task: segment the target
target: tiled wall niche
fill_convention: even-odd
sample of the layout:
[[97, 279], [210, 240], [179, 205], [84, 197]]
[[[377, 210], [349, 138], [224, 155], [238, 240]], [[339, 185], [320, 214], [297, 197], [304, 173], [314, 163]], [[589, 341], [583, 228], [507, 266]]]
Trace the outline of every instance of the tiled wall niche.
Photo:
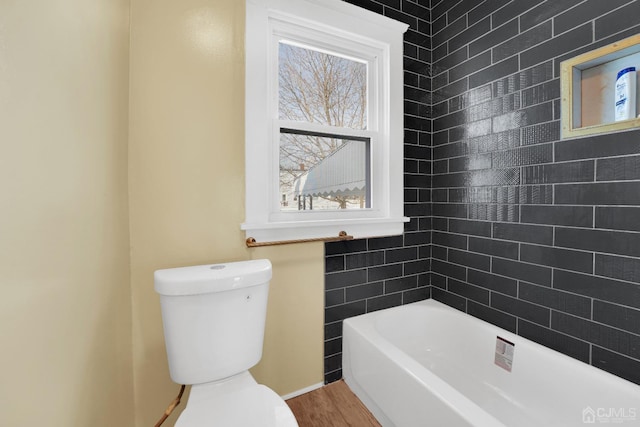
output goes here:
[[[406, 215], [413, 217], [403, 237], [326, 244], [325, 380], [340, 379], [341, 320], [350, 316], [431, 296], [472, 315], [640, 384], [640, 130], [569, 140], [559, 140], [559, 63], [565, 59], [640, 32], [640, 2], [627, 0], [484, 0], [433, 0], [430, 5], [407, 1], [356, 1], [352, 2], [411, 24], [405, 47], [405, 106], [406, 122], [405, 157]], [[412, 6], [421, 6], [416, 23], [411, 23]]]

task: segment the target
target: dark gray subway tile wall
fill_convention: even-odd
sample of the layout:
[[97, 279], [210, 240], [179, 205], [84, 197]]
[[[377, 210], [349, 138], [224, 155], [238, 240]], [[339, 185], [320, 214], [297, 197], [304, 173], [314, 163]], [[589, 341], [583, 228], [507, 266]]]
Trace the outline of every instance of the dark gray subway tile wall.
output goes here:
[[404, 43], [405, 127], [405, 215], [411, 218], [402, 236], [326, 244], [325, 379], [328, 383], [341, 377], [342, 320], [351, 316], [431, 297], [468, 313], [575, 358], [640, 384], [640, 199], [640, 130], [560, 141], [559, 62], [640, 32], [640, 0], [345, 0], [359, 6], [410, 24]]
[[[640, 32], [640, 2], [627, 0], [482, 1], [468, 7], [464, 26], [458, 9], [448, 18], [459, 1], [449, 0], [433, 1], [432, 20], [439, 23], [431, 38], [434, 66], [432, 94], [433, 110], [433, 229], [432, 294], [433, 298], [578, 359], [640, 384], [640, 208], [640, 130], [560, 141], [559, 110], [559, 63], [563, 60]], [[452, 41], [488, 18], [492, 27], [479, 38], [462, 45]], [[489, 52], [492, 60], [481, 68], [467, 71], [466, 64], [480, 63]], [[499, 138], [507, 132], [515, 132], [507, 138]], [[510, 195], [499, 199], [498, 192]]]
[[324, 360], [325, 382], [331, 382], [341, 378], [342, 320], [352, 316], [430, 298], [431, 190], [431, 80], [430, 76], [431, 58], [431, 24], [429, 0], [347, 0], [347, 2], [403, 22], [410, 26], [404, 38], [404, 215], [411, 218], [402, 236], [329, 243], [325, 244], [325, 335]]

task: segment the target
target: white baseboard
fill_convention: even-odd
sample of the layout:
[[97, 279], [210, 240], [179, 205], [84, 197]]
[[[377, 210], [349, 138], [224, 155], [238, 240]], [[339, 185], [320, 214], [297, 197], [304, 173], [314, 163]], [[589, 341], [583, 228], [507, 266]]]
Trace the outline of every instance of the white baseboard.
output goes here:
[[281, 396], [283, 400], [287, 400], [315, 390], [324, 386], [324, 384], [325, 383], [321, 382], [304, 388], [285, 395]]

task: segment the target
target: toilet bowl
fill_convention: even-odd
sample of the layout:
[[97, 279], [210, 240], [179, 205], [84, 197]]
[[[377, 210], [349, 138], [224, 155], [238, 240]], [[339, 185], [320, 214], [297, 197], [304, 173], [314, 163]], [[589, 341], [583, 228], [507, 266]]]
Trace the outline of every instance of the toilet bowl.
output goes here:
[[266, 386], [258, 384], [247, 371], [227, 379], [216, 382], [192, 386], [186, 409], [182, 413], [174, 427], [215, 427], [219, 426], [240, 427], [297, 427], [298, 425], [292, 412], [282, 398]]
[[172, 380], [177, 383], [192, 385], [186, 407], [176, 422], [176, 427], [298, 427], [295, 417], [283, 399], [266, 386], [257, 383], [248, 370], [261, 360], [269, 283], [271, 276], [271, 263], [267, 260], [253, 260], [232, 263], [187, 267], [159, 270], [154, 273], [155, 290], [159, 293], [169, 369]]

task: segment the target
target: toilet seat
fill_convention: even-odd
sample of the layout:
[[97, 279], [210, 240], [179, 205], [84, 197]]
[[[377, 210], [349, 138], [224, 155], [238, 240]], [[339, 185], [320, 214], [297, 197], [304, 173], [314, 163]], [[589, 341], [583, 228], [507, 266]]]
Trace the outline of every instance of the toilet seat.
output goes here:
[[246, 379], [227, 381], [219, 384], [193, 386], [187, 406], [176, 423], [174, 427], [298, 427], [295, 417], [284, 400], [269, 388], [254, 381], [249, 382]]

